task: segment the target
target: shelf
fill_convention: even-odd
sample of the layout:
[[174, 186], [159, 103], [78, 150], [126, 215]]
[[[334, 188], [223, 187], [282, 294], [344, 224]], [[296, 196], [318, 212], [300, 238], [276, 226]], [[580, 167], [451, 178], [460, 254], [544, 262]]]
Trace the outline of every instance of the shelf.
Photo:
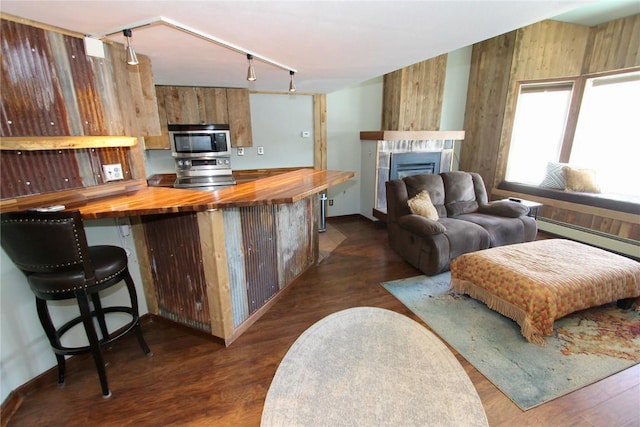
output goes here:
[[137, 145], [137, 138], [124, 136], [34, 136], [32, 137], [24, 136], [18, 137], [4, 137], [0, 138], [0, 150], [27, 151], [50, 150], [82, 149], [91, 148], [124, 147], [131, 147]]

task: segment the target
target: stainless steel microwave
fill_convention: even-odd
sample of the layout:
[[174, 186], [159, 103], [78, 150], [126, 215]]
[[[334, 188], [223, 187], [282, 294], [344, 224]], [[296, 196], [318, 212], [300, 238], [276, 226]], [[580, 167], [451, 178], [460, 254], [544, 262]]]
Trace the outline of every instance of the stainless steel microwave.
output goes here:
[[229, 156], [231, 153], [231, 146], [229, 126], [225, 124], [169, 124], [168, 128], [173, 157], [192, 158], [208, 158], [222, 156]]

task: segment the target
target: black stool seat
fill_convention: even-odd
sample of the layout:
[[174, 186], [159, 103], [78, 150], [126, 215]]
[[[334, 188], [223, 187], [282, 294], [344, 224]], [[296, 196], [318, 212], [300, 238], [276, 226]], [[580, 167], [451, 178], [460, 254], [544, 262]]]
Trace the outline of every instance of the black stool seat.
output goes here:
[[[51, 296], [48, 299], [64, 299], [75, 298], [75, 291], [86, 286], [86, 280], [83, 269], [74, 269], [48, 273], [34, 273], [29, 276], [29, 283], [33, 291], [38, 294], [46, 294]], [[91, 285], [93, 289], [97, 289], [101, 290], [113, 285], [113, 278], [120, 278], [115, 283], [124, 279], [123, 275], [127, 269], [128, 260], [125, 250], [119, 247], [113, 246], [92, 246], [88, 248], [88, 253], [95, 270], [95, 284]]]
[[[36, 212], [3, 213], [0, 222], [2, 227], [0, 236], [3, 247], [16, 266], [25, 274], [31, 289], [35, 295], [38, 315], [57, 360], [59, 385], [65, 381], [65, 356], [91, 352], [99, 375], [103, 396], [108, 398], [111, 394], [108, 385], [102, 351], [102, 347], [134, 331], [144, 354], [151, 354], [142, 334], [139, 319], [136, 289], [128, 269], [128, 258], [124, 249], [116, 246], [88, 246], [81, 217], [78, 211], [48, 213]], [[53, 325], [46, 300], [76, 299], [80, 310], [80, 315], [57, 327]], [[126, 285], [131, 302], [130, 306], [102, 307], [99, 292], [123, 281]], [[85, 346], [68, 347], [61, 345], [61, 337], [74, 326], [81, 323], [84, 327], [89, 344]], [[131, 321], [114, 333], [109, 333], [104, 313], [125, 312], [131, 316]], [[99, 339], [93, 321], [97, 320], [101, 335]]]

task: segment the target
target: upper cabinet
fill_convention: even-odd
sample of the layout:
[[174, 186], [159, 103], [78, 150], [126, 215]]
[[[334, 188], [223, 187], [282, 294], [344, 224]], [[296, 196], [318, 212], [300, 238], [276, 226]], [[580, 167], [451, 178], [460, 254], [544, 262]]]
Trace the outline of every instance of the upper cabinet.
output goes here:
[[252, 134], [249, 91], [245, 89], [227, 89], [228, 110], [229, 122], [233, 147], [248, 147], [252, 146]]
[[3, 54], [1, 79], [2, 85], [0, 136], [144, 136], [161, 134], [150, 60], [143, 55], [139, 55], [139, 65], [131, 66], [126, 63], [124, 50], [120, 44], [105, 44], [105, 58], [96, 58], [85, 55], [82, 38], [2, 19], [2, 30], [0, 34]]
[[248, 89], [233, 89], [202, 87], [178, 86], [156, 86], [156, 94], [162, 135], [158, 137], [151, 137], [145, 138], [145, 149], [170, 149], [170, 145], [167, 124], [201, 124], [206, 123], [229, 124], [230, 128], [232, 147], [246, 147], [252, 145], [251, 121]]

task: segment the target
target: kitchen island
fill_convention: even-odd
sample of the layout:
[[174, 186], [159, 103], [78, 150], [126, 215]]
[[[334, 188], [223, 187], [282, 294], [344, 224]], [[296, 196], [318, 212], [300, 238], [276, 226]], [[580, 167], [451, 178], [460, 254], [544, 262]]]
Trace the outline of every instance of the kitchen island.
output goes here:
[[[210, 192], [147, 186], [139, 183], [120, 183], [120, 191], [113, 190], [106, 196], [92, 197], [89, 190], [72, 195], [66, 194], [50, 200], [67, 201], [67, 208], [79, 209], [84, 219], [129, 217], [132, 225], [146, 300], [151, 313], [208, 333], [223, 340], [228, 345], [260, 317], [280, 296], [282, 292], [297, 277], [317, 262], [319, 200], [318, 193], [354, 177], [353, 172], [300, 169]], [[2, 211], [19, 210], [45, 204], [47, 200], [39, 196], [3, 201]]]

